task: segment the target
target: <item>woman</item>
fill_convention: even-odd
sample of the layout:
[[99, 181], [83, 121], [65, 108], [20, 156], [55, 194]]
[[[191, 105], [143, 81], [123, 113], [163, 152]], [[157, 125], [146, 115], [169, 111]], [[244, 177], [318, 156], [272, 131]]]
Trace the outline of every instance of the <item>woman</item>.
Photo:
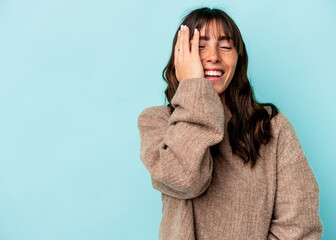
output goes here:
[[200, 240], [229, 239], [320, 239], [322, 232], [322, 226], [318, 211], [319, 203], [319, 187], [291, 123], [273, 104], [258, 103], [254, 98], [253, 92], [247, 77], [247, 53], [238, 27], [226, 13], [218, 9], [201, 8], [190, 12], [183, 20], [180, 29], [176, 32], [173, 43], [172, 55], [163, 72], [163, 77], [168, 84], [165, 94], [170, 104], [145, 108], [138, 117], [138, 127], [141, 139], [140, 156], [151, 177], [152, 187], [162, 192], [162, 218], [159, 231], [159, 239], [196, 239]]

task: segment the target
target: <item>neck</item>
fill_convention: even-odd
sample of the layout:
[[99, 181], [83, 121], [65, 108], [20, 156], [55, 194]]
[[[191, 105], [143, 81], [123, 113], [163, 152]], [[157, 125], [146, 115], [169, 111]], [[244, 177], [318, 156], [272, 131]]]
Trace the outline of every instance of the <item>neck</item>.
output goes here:
[[220, 95], [220, 98], [223, 105], [226, 106], [225, 98], [225, 94], [224, 93]]

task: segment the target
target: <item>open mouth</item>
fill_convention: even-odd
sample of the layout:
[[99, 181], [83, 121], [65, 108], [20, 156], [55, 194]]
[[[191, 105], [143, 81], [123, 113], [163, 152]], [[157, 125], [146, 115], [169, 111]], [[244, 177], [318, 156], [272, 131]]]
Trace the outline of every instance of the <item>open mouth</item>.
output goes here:
[[205, 71], [204, 74], [205, 78], [209, 79], [210, 81], [215, 82], [219, 80], [224, 74], [224, 72], [220, 70], [221, 71]]

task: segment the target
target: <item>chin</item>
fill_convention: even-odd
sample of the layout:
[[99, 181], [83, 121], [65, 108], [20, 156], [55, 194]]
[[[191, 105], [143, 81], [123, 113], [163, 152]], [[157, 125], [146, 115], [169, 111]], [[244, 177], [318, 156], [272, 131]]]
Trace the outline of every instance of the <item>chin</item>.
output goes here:
[[220, 86], [215, 86], [214, 84], [214, 87], [216, 91], [219, 95], [224, 92], [223, 88]]
[[223, 88], [224, 84], [222, 81], [221, 83], [219, 82], [215, 83], [213, 85], [217, 93], [219, 94], [223, 93], [225, 89], [224, 90], [224, 86]]

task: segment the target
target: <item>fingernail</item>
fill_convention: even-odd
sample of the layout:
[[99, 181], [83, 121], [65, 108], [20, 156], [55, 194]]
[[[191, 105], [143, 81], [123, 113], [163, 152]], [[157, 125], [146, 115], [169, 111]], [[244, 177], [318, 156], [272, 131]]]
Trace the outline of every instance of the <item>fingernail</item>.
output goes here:
[[180, 34], [180, 29], [178, 32], [178, 37]]
[[181, 25], [180, 30], [183, 30], [183, 25]]
[[196, 29], [198, 28], [195, 28], [195, 32], [196, 34], [198, 30]]

